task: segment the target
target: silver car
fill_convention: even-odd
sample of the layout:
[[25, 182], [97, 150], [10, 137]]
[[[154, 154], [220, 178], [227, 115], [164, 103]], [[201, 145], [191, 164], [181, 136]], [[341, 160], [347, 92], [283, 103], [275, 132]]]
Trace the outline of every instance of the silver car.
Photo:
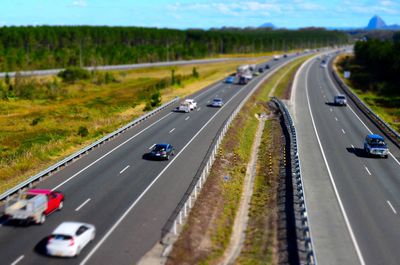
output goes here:
[[334, 104], [340, 106], [346, 106], [347, 104], [346, 96], [342, 94], [338, 94], [340, 95], [336, 95], [334, 98]]
[[222, 107], [224, 103], [223, 102], [221, 98], [214, 98], [211, 104], [212, 107]]

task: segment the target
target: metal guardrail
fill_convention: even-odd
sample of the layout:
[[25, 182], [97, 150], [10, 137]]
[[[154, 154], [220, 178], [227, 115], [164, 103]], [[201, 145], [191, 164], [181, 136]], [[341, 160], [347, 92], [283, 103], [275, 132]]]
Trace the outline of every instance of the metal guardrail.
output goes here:
[[[168, 235], [175, 236], [178, 234], [178, 225], [182, 225], [185, 218], [188, 214], [193, 205], [193, 201], [197, 199], [197, 197], [209, 174], [212, 166], [216, 158], [217, 152], [220, 145], [229, 127], [246, 102], [253, 94], [265, 81], [268, 78], [287, 64], [282, 64], [264, 76], [252, 90], [247, 95], [241, 102], [235, 110], [221, 127], [217, 133], [217, 135], [214, 139], [205, 157], [191, 183], [177, 206], [168, 219], [161, 231], [161, 236], [160, 243], [167, 247], [161, 255], [167, 255], [172, 243]], [[297, 59], [299, 57], [295, 57], [287, 62], [291, 62]]]
[[376, 114], [353, 92], [351, 90], [343, 81], [336, 72], [335, 70], [332, 70], [332, 74], [335, 80], [344, 93], [348, 95], [348, 96], [365, 115], [384, 133], [396, 146], [400, 148], [400, 134], [395, 131], [390, 125], [383, 120]]
[[83, 155], [105, 142], [110, 140], [134, 126], [152, 116], [162, 110], [179, 101], [179, 96], [152, 111], [138, 118], [124, 126], [109, 134], [73, 154], [44, 170], [24, 181], [0, 195], [0, 201], [8, 198], [12, 195], [23, 190], [23, 189], [31, 186], [36, 181], [40, 181], [44, 177], [50, 175], [54, 172], [58, 171], [61, 167], [65, 166], [79, 158]]
[[306, 202], [304, 197], [303, 180], [301, 174], [301, 166], [298, 153], [297, 134], [293, 121], [289, 112], [285, 105], [277, 98], [273, 97], [271, 100], [277, 105], [283, 117], [287, 132], [289, 133], [290, 141], [290, 150], [291, 166], [293, 189], [293, 193], [295, 197], [294, 201], [296, 205], [294, 206], [296, 219], [301, 221], [296, 223], [296, 230], [302, 234], [297, 233], [297, 241], [303, 246], [298, 246], [300, 264], [314, 265], [317, 264], [315, 256], [312, 238], [308, 219]]

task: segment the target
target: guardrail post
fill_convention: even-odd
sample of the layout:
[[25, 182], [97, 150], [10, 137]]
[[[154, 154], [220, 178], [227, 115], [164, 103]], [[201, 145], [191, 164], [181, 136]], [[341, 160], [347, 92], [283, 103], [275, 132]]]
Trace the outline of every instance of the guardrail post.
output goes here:
[[180, 211], [179, 214], [179, 224], [182, 224], [182, 211]]
[[[190, 194], [189, 199], [189, 208], [192, 208], [192, 199]], [[195, 189], [196, 191], [196, 188]]]
[[174, 235], [177, 235], [177, 223], [176, 219], [174, 220], [173, 231]]
[[184, 207], [184, 215], [186, 218], [187, 214], [187, 202], [185, 202]]

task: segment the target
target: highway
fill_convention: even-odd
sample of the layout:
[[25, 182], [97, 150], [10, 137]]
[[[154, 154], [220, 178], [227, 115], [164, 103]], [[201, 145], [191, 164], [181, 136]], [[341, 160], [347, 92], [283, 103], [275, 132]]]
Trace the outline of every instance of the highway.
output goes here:
[[[44, 225], [18, 226], [3, 221], [0, 227], [0, 248], [1, 264], [134, 264], [160, 239], [161, 229], [180, 200], [197, 171], [218, 131], [235, 108], [260, 79], [277, 66], [287, 62], [293, 55], [285, 59], [267, 62], [272, 68], [245, 86], [226, 84], [218, 82], [191, 96], [198, 102], [198, 109], [190, 113], [179, 113], [172, 111], [177, 105], [162, 111], [98, 148], [39, 183], [36, 188], [46, 188], [62, 191], [66, 197], [63, 209], [49, 216]], [[72, 259], [63, 259], [51, 258], [43, 255], [43, 246], [46, 238], [62, 221], [81, 221], [96, 225], [96, 239], [84, 249], [79, 257]], [[142, 155], [150, 150], [153, 145], [161, 142], [171, 143], [176, 149], [175, 156], [168, 161], [151, 161], [143, 159]], [[218, 96], [226, 102], [223, 108], [212, 108], [207, 106], [211, 99]]]
[[400, 240], [400, 224], [399, 220], [400, 204], [400, 150], [388, 140], [389, 148], [391, 152], [388, 159], [370, 158], [365, 155], [362, 149], [365, 136], [371, 132], [382, 134], [357, 108], [351, 101], [344, 107], [333, 106], [333, 97], [339, 93], [337, 85], [331, 75], [331, 68], [320, 67], [321, 60], [313, 59], [303, 66], [299, 73], [299, 77], [295, 85], [291, 108], [294, 118], [298, 136], [300, 160], [311, 231], [313, 239], [316, 258], [319, 264], [399, 264], [400, 254], [397, 250]]

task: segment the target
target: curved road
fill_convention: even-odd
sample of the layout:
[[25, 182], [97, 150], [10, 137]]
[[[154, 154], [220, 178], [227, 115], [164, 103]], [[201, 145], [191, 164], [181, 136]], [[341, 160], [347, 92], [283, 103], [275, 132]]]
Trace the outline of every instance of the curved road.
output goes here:
[[370, 133], [381, 133], [357, 108], [350, 100], [347, 107], [337, 107], [332, 105], [333, 97], [339, 93], [338, 87], [331, 75], [331, 69], [320, 67], [320, 60], [312, 59], [302, 69], [296, 84], [292, 109], [298, 134], [299, 148], [299, 155], [302, 162], [301, 170], [304, 179], [305, 193], [312, 236], [317, 260], [319, 264], [399, 264], [400, 254], [397, 250], [400, 240], [400, 224], [399, 220], [400, 204], [400, 151], [394, 144], [388, 142], [391, 153], [388, 159], [370, 158], [365, 155], [362, 149], [365, 136]]
[[[274, 68], [287, 62], [293, 55], [288, 58], [269, 62], [271, 69], [245, 86], [225, 84], [220, 82], [206, 88], [192, 96], [198, 103], [198, 109], [190, 113], [177, 113], [172, 111], [175, 106], [164, 110], [86, 155], [40, 183], [36, 188], [47, 188], [61, 190], [66, 196], [64, 209], [49, 216], [43, 226], [18, 227], [4, 221], [0, 228], [0, 248], [1, 264], [134, 264], [160, 239], [161, 229], [176, 206], [189, 185], [218, 131], [229, 116], [255, 85]], [[97, 233], [95, 240], [83, 250], [80, 256], [74, 259], [54, 259], [42, 255], [43, 241], [60, 222], [68, 220], [87, 222], [95, 225]], [[175, 156], [169, 161], [150, 161], [142, 159], [142, 155], [158, 142], [170, 142], [176, 149]], [[206, 106], [212, 98], [219, 96], [226, 102], [223, 108], [212, 108]]]

